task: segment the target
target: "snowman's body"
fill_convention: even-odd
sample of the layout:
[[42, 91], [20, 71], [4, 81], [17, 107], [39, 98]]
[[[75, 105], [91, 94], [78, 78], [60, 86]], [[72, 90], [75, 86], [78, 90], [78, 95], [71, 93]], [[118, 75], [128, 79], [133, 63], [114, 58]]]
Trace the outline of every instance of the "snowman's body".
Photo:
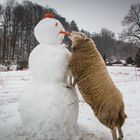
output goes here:
[[74, 89], [69, 89], [65, 87], [65, 74], [67, 70], [67, 66], [70, 54], [67, 49], [59, 44], [49, 44], [40, 42], [40, 44], [34, 49], [30, 55], [29, 60], [29, 67], [32, 71], [33, 77], [21, 96], [20, 101], [19, 111], [20, 111], [25, 129], [26, 132], [33, 136], [33, 139], [38, 138], [36, 139], [55, 140], [71, 140], [75, 139], [77, 129], [78, 109], [78, 97]]

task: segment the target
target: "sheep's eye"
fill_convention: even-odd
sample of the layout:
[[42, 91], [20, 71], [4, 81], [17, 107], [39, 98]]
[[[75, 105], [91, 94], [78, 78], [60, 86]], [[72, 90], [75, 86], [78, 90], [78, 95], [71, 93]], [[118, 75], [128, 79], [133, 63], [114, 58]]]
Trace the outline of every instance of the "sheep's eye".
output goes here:
[[58, 22], [54, 24], [56, 25], [55, 26], [57, 27], [58, 26]]
[[82, 36], [83, 36], [83, 34], [79, 34]]

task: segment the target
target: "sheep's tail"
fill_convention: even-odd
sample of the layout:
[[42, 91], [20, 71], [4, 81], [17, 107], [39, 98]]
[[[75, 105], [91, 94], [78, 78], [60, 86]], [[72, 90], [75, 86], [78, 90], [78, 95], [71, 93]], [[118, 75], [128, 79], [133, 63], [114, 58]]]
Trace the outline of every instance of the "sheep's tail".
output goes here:
[[124, 111], [124, 107], [120, 112], [118, 122], [118, 126], [122, 127], [124, 123], [126, 118], [127, 118], [127, 116]]

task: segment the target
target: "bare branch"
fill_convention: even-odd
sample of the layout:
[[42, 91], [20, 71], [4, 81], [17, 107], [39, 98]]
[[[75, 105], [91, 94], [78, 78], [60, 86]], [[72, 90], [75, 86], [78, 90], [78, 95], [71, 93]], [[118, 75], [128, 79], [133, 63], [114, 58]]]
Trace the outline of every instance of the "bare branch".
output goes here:
[[136, 4], [132, 4], [129, 11], [128, 15], [125, 16], [122, 22], [123, 26], [127, 27], [122, 31], [122, 32], [120, 36], [121, 39], [125, 40], [129, 40], [134, 41], [134, 40], [140, 42], [140, 3]]

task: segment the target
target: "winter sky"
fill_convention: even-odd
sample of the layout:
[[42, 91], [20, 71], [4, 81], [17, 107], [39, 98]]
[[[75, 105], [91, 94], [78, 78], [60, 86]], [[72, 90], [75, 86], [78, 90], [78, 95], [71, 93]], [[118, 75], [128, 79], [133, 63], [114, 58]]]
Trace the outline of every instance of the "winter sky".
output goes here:
[[[58, 13], [65, 17], [68, 21], [75, 20], [78, 25], [78, 26], [81, 30], [82, 28], [91, 32], [99, 32], [103, 26], [104, 27], [107, 28], [111, 30], [116, 33], [116, 35], [121, 32], [123, 28], [121, 24], [121, 22], [124, 16], [127, 15], [128, 12], [131, 4], [140, 2], [140, 0], [30, 0], [37, 3], [43, 5], [43, 6], [48, 5], [53, 8], [55, 8]], [[2, 0], [0, 1], [4, 1], [6, 0]], [[19, 0], [17, 1], [21, 1], [23, 0]]]

